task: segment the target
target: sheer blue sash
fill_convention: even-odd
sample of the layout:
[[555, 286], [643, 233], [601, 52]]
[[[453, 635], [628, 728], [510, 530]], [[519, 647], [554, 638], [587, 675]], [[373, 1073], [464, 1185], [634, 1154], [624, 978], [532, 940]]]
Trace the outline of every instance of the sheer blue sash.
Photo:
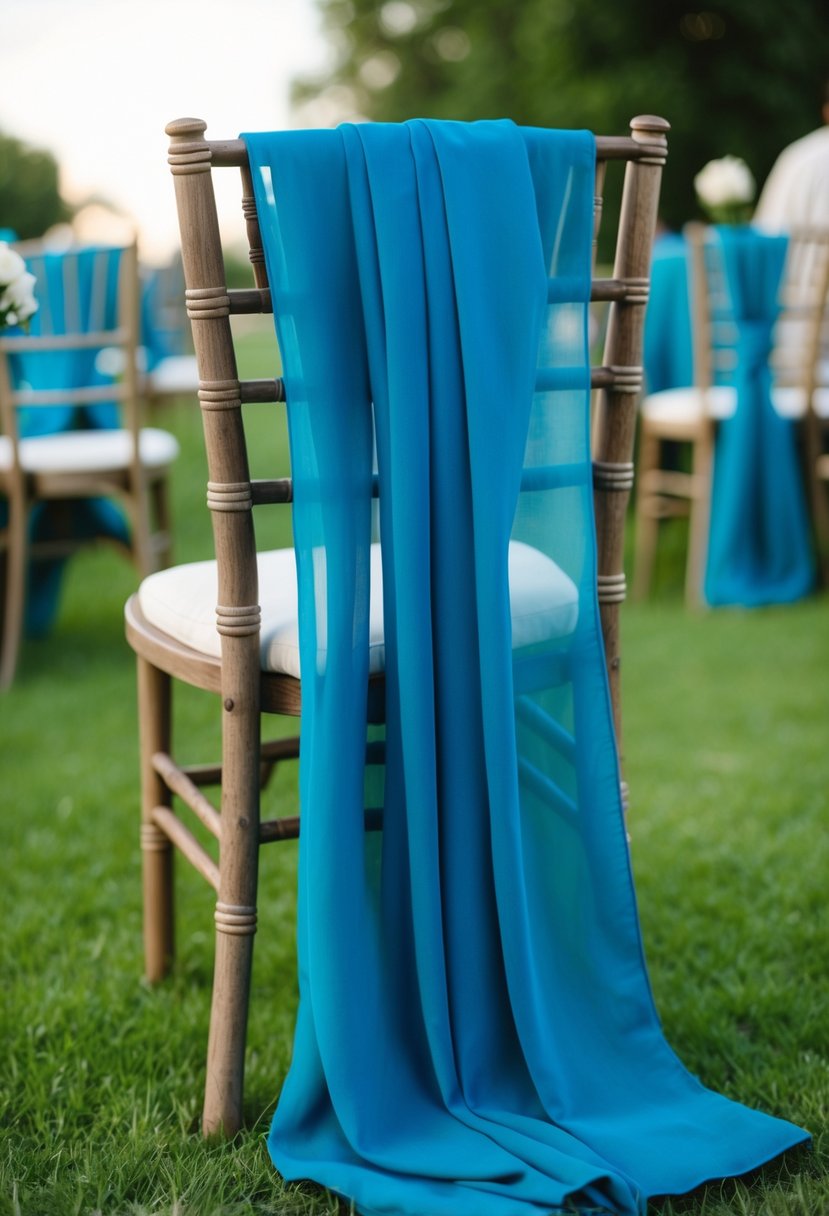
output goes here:
[[643, 357], [646, 393], [653, 393], [667, 389], [691, 386], [694, 382], [693, 359], [688, 282], [687, 241], [681, 234], [665, 233], [654, 242], [649, 297], [646, 314]]
[[[587, 307], [590, 285], [594, 144], [589, 133], [520, 130], [510, 123], [417, 123], [247, 136], [285, 374], [293, 467], [303, 689], [298, 952], [300, 998], [293, 1059], [273, 1121], [268, 1147], [285, 1178], [312, 1178], [346, 1197], [365, 1215], [506, 1216], [556, 1211], [567, 1202], [624, 1213], [643, 1212], [648, 1195], [686, 1191], [709, 1177], [743, 1172], [807, 1137], [806, 1132], [705, 1090], [681, 1065], [662, 1037], [644, 965], [619, 792], [619, 777], [597, 608], [588, 413]], [[386, 725], [367, 723], [373, 451], [376, 445], [385, 630]], [[531, 560], [558, 595], [573, 588], [575, 612], [554, 614], [543, 600], [519, 616], [518, 558]]]
[[[39, 306], [30, 323], [31, 335], [93, 332], [118, 326], [118, 277], [122, 249], [91, 246], [65, 252], [47, 251], [27, 258], [27, 269], [37, 277], [36, 292]], [[129, 532], [123, 513], [106, 499], [70, 500], [59, 503], [38, 503], [32, 513], [29, 530], [34, 543], [60, 538], [109, 536], [128, 544]], [[112, 375], [100, 367], [99, 348], [14, 353], [9, 360], [15, 386], [43, 390], [111, 384]], [[96, 403], [83, 406], [30, 407], [19, 410], [18, 424], [21, 439], [79, 429], [113, 428], [119, 426], [119, 412], [116, 403]], [[52, 627], [57, 611], [65, 560], [52, 558], [33, 562], [28, 574], [25, 629], [28, 636], [42, 636]]]
[[[30, 331], [33, 336], [43, 334], [85, 333], [116, 328], [118, 321], [118, 278], [122, 249], [91, 246], [65, 252], [49, 251], [27, 258], [27, 268], [37, 279], [36, 291], [39, 307], [31, 320]], [[92, 348], [15, 354], [12, 358], [13, 374], [18, 385], [25, 384], [34, 389], [62, 389], [110, 384], [113, 377], [100, 367], [100, 349]], [[87, 427], [113, 428], [119, 426], [119, 414], [115, 404], [95, 404], [80, 407], [66, 406], [40, 407], [20, 410], [20, 436], [31, 436]]]
[[745, 228], [718, 228], [717, 236], [736, 334], [734, 383], [737, 400], [736, 412], [719, 424], [714, 462], [709, 543], [704, 591], [708, 603], [752, 606], [797, 600], [813, 589], [814, 568], [808, 512], [793, 422], [780, 416], [772, 406], [769, 358], [774, 326], [779, 310], [778, 293], [786, 255], [787, 237], [770, 236]]

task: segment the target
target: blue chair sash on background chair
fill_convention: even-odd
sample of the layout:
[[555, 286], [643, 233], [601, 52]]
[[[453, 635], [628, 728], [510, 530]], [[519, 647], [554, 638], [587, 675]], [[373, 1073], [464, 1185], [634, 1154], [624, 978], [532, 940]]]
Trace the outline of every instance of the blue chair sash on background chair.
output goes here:
[[139, 362], [142, 373], [142, 385], [151, 412], [164, 403], [184, 397], [195, 398], [198, 388], [198, 369], [189, 338], [185, 304], [185, 287], [180, 255], [176, 254], [165, 265], [141, 268], [141, 320]]
[[735, 326], [733, 385], [737, 408], [719, 424], [714, 457], [708, 547], [703, 595], [710, 605], [735, 604], [749, 606], [796, 601], [811, 592], [815, 571], [803, 475], [792, 420], [781, 415], [772, 403], [772, 354], [773, 332], [781, 310], [782, 279], [789, 239], [770, 236], [759, 238], [751, 229], [720, 229], [719, 243], [707, 256], [721, 256], [728, 295], [728, 322]]
[[650, 293], [644, 335], [644, 353], [645, 392], [650, 394], [670, 389], [692, 386], [694, 379], [686, 240], [681, 234], [670, 232], [659, 236], [654, 244], [651, 271]]
[[[790, 601], [808, 593], [814, 582], [813, 538], [805, 485], [813, 477], [803, 452], [803, 424], [814, 411], [829, 420], [829, 388], [809, 385], [816, 368], [814, 343], [826, 306], [826, 268], [829, 257], [829, 233], [797, 233], [788, 238], [771, 238], [750, 228], [713, 230], [690, 224], [683, 239], [663, 255], [672, 267], [655, 281], [646, 328], [651, 334], [639, 428], [634, 593], [642, 599], [651, 586], [661, 520], [689, 517], [686, 594], [689, 603], [750, 605]], [[657, 340], [669, 342], [681, 353], [671, 357], [671, 369], [683, 374], [667, 384]], [[724, 466], [719, 477], [714, 473], [722, 435]], [[718, 514], [712, 514], [712, 486], [716, 475]], [[749, 301], [740, 284], [754, 274]], [[687, 352], [692, 352], [693, 376], [686, 378]], [[738, 493], [743, 512], [738, 525], [735, 512]], [[762, 309], [763, 323], [753, 314]]]

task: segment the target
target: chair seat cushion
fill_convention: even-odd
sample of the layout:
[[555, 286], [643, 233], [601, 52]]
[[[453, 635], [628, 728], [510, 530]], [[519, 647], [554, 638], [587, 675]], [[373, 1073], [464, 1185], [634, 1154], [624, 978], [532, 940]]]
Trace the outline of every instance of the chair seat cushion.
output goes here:
[[[32, 474], [77, 473], [93, 473], [128, 468], [132, 457], [132, 436], [128, 430], [116, 429], [112, 430], [84, 430], [34, 437], [20, 441], [19, 449], [21, 464], [25, 471]], [[179, 446], [174, 436], [166, 431], [155, 428], [142, 428], [139, 439], [141, 463], [146, 468], [162, 468], [173, 462], [178, 456]], [[0, 436], [0, 469], [10, 469], [12, 461], [11, 442], [7, 436]]]
[[[736, 391], [730, 386], [715, 386], [704, 392], [692, 387], [670, 389], [650, 394], [643, 399], [641, 410], [644, 417], [651, 423], [658, 426], [692, 426], [700, 421], [706, 415], [716, 421], [720, 421], [733, 415], [736, 407]], [[773, 387], [772, 394], [772, 404], [782, 417], [796, 419], [803, 417], [805, 410], [805, 392], [796, 386]], [[815, 390], [814, 400], [815, 410], [819, 417], [829, 420], [829, 388], [820, 387]]]
[[[772, 400], [776, 410], [781, 416], [792, 419], [799, 419], [804, 416], [806, 399], [804, 390], [794, 386], [786, 386], [773, 389]], [[813, 399], [814, 410], [818, 417], [824, 420], [829, 419], [829, 388], [820, 386], [816, 388]]]
[[150, 395], [177, 395], [194, 394], [198, 391], [199, 379], [195, 355], [172, 355], [163, 358], [154, 366], [147, 376]]
[[[216, 629], [217, 572], [216, 561], [204, 561], [169, 568], [150, 575], [141, 584], [138, 595], [143, 616], [152, 625], [175, 640], [207, 656], [220, 657], [220, 636]], [[578, 618], [578, 595], [576, 585], [551, 559], [533, 547], [519, 542], [510, 542], [509, 567], [513, 645], [515, 649], [566, 636], [574, 631]], [[263, 670], [300, 677], [297, 613], [297, 588], [294, 549], [283, 549], [259, 553], [258, 564], [261, 607], [261, 661]], [[379, 544], [371, 545], [371, 589], [369, 623], [370, 673], [382, 672], [385, 663], [381, 557]]]
[[650, 394], [643, 399], [641, 407], [642, 415], [650, 422], [657, 424], [694, 425], [707, 415], [717, 420], [731, 416], [735, 412], [736, 394], [731, 387], [718, 386], [704, 392], [694, 387], [673, 388]]

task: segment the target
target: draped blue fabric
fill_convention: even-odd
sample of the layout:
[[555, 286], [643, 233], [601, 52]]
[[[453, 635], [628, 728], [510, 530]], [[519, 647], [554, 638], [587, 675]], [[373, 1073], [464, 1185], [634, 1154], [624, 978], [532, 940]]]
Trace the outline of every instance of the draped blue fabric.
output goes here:
[[718, 427], [713, 476], [710, 534], [704, 589], [707, 603], [753, 606], [798, 600], [813, 588], [815, 571], [807, 506], [793, 422], [778, 415], [772, 404], [770, 358], [773, 328], [779, 312], [778, 294], [786, 256], [787, 237], [762, 234], [750, 228], [717, 228], [716, 243], [708, 256], [721, 256], [730, 314], [736, 333], [734, 382], [737, 399], [737, 410]]
[[[619, 776], [595, 591], [596, 568], [588, 426], [587, 306], [590, 282], [594, 145], [589, 133], [521, 130], [506, 121], [464, 124], [419, 122], [247, 136], [286, 381], [294, 482], [303, 690], [298, 951], [300, 999], [293, 1057], [268, 1142], [275, 1165], [287, 1179], [312, 1178], [349, 1199], [364, 1216], [517, 1216], [558, 1211], [568, 1202], [584, 1209], [640, 1214], [649, 1195], [686, 1191], [707, 1178], [744, 1172], [808, 1137], [803, 1130], [709, 1092], [683, 1068], [661, 1034], [643, 959], [620, 797]], [[578, 622], [514, 646], [509, 552], [519, 542], [552, 559], [578, 590]], [[368, 722], [368, 645], [373, 439], [377, 450], [385, 623], [385, 723]]]
[[[79, 250], [43, 252], [27, 259], [27, 269], [37, 277], [36, 291], [39, 307], [31, 320], [29, 332], [33, 335], [79, 333], [116, 328], [118, 321], [118, 278], [121, 249], [90, 246]], [[99, 348], [16, 354], [12, 360], [16, 383], [38, 389], [101, 385], [111, 382], [112, 376], [100, 368]], [[48, 434], [85, 427], [116, 427], [120, 424], [117, 408], [112, 404], [94, 404], [81, 407], [64, 406], [32, 408], [20, 412], [20, 435]]]
[[[142, 276], [140, 312], [141, 344], [145, 354], [147, 372], [153, 371], [163, 359], [184, 354], [187, 348], [183, 305], [185, 288], [183, 274], [178, 268], [172, 266], [145, 268]], [[175, 313], [171, 311], [170, 300], [171, 293], [170, 280], [175, 275], [176, 287], [179, 291], [182, 307]]]
[[643, 361], [646, 392], [652, 393], [668, 389], [691, 386], [694, 382], [693, 357], [688, 278], [687, 243], [684, 237], [676, 233], [665, 233], [654, 242], [651, 269], [650, 291], [645, 320]]
[[[35, 334], [85, 333], [117, 327], [118, 321], [118, 274], [122, 249], [91, 246], [77, 250], [42, 252], [27, 259], [27, 269], [35, 275], [39, 309], [32, 318], [28, 332]], [[42, 390], [111, 384], [113, 375], [100, 366], [100, 348], [14, 353], [9, 361], [15, 386]], [[128, 529], [122, 513], [108, 500], [97, 499], [38, 504], [32, 513], [30, 525], [33, 541], [43, 541], [69, 536], [108, 536], [128, 542]], [[91, 428], [110, 428], [119, 426], [119, 412], [115, 403], [97, 403], [84, 406], [35, 407], [20, 409], [18, 421], [20, 438]], [[41, 636], [50, 630], [56, 614], [65, 562], [61, 558], [35, 561], [30, 568], [25, 625], [28, 636]]]

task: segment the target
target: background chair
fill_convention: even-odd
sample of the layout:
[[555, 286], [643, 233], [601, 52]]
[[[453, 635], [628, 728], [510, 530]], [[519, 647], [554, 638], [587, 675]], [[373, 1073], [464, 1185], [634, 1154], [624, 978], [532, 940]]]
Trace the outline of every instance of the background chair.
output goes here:
[[[103, 532], [125, 544], [141, 575], [169, 562], [171, 543], [167, 490], [168, 472], [179, 451], [176, 440], [165, 431], [141, 427], [142, 406], [136, 368], [138, 290], [136, 248], [88, 247], [61, 252], [39, 251], [30, 245], [22, 247], [29, 269], [36, 275], [39, 306], [29, 332], [0, 337], [0, 494], [5, 499], [6, 523], [0, 536], [6, 567], [0, 687], [12, 683], [23, 626], [28, 572], [31, 560], [60, 559]], [[97, 510], [97, 518], [79, 520], [81, 501], [115, 498], [126, 511], [127, 528], [114, 516]], [[32, 529], [32, 514], [37, 504], [49, 504], [51, 520], [47, 529]], [[121, 369], [117, 380], [109, 369]]]
[[[245, 442], [243, 404], [285, 400], [281, 380], [239, 381], [230, 319], [233, 314], [272, 311], [244, 142], [207, 142], [203, 121], [183, 118], [167, 126], [180, 223], [187, 303], [198, 364], [208, 471], [207, 502], [213, 514], [216, 560], [177, 568], [150, 576], [126, 605], [126, 634], [137, 655], [141, 752], [146, 972], [156, 981], [169, 969], [173, 952], [173, 844], [215, 890], [216, 955], [203, 1122], [204, 1133], [233, 1133], [241, 1123], [245, 1034], [256, 905], [259, 845], [298, 834], [299, 817], [259, 822], [260, 787], [274, 762], [299, 756], [297, 737], [260, 744], [261, 714], [299, 715], [301, 707], [297, 638], [296, 578], [293, 549], [256, 553], [253, 507], [292, 501], [290, 480], [251, 480]], [[617, 732], [620, 728], [618, 613], [625, 594], [622, 554], [625, 509], [633, 477], [632, 453], [636, 397], [640, 387], [643, 315], [667, 124], [659, 118], [636, 118], [630, 136], [598, 140], [596, 231], [608, 161], [627, 161], [613, 278], [594, 280], [592, 298], [609, 306], [604, 364], [595, 368], [594, 479], [599, 551], [598, 589]], [[222, 722], [222, 764], [184, 766], [172, 759], [171, 688], [175, 679], [218, 695]], [[226, 286], [211, 172], [228, 167], [241, 170], [243, 202], [255, 287], [230, 292]], [[511, 573], [514, 635], [523, 602], [552, 601], [559, 629], [572, 617], [566, 576], [540, 553], [514, 553], [518, 569]], [[372, 603], [369, 717], [378, 722], [383, 717], [382, 606], [378, 598]], [[171, 805], [176, 795], [218, 842], [218, 859], [200, 843]], [[220, 808], [204, 795], [201, 786], [221, 784]]]
[[[693, 385], [650, 392], [642, 400], [639, 423], [635, 548], [634, 595], [640, 600], [649, 594], [656, 559], [660, 521], [681, 516], [689, 519], [685, 588], [687, 602], [700, 605], [707, 557], [713, 463], [718, 424], [734, 415], [738, 400], [734, 384], [736, 334], [723, 267], [705, 225], [691, 224], [685, 228], [693, 358]], [[804, 472], [810, 487], [817, 536], [829, 537], [825, 499], [816, 482], [822, 433], [829, 419], [829, 395], [821, 336], [826, 316], [829, 256], [829, 231], [794, 232], [789, 239], [771, 355], [772, 403], [780, 416], [804, 424], [811, 456], [804, 454]]]
[[141, 289], [139, 365], [142, 372], [142, 386], [152, 413], [165, 403], [184, 397], [195, 398], [198, 390], [198, 371], [192, 347], [184, 300], [185, 285], [180, 253], [176, 253], [164, 266], [140, 268]]

